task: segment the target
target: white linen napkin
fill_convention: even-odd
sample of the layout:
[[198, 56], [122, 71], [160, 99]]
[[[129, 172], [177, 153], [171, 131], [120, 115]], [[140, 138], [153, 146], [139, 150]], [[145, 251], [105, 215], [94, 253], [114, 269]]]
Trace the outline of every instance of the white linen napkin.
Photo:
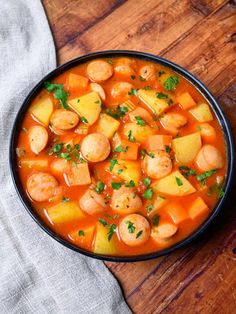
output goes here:
[[102, 262], [85, 257], [64, 247], [51, 238], [41, 230], [28, 214], [22, 205], [13, 186], [8, 165], [9, 139], [13, 121], [24, 99], [31, 89], [42, 77], [56, 66], [55, 48], [48, 24], [40, 0], [8, 0], [1, 1], [0, 18], [0, 136], [1, 140], [0, 147], [0, 191], [0, 313], [41, 313], [103, 313], [131, 313], [124, 300], [120, 289], [115, 279]]

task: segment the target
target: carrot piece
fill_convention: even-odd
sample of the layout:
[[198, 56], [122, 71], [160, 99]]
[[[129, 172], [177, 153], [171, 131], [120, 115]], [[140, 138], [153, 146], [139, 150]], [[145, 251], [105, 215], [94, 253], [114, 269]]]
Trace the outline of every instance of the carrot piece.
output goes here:
[[125, 140], [123, 140], [121, 141], [122, 151], [121, 150], [120, 154], [119, 158], [123, 160], [137, 160], [138, 156], [138, 152], [139, 144], [137, 143], [133, 143], [129, 141]]
[[75, 186], [86, 185], [91, 183], [90, 173], [89, 171], [88, 164], [86, 163], [79, 163], [81, 164], [77, 164], [74, 166], [72, 165], [70, 170], [65, 176], [66, 183], [70, 186]]
[[147, 148], [152, 151], [159, 150], [166, 150], [166, 146], [171, 146], [172, 138], [172, 136], [166, 135], [149, 135], [147, 139]]
[[174, 223], [177, 224], [178, 224], [188, 219], [189, 218], [188, 215], [187, 211], [178, 203], [172, 202], [173, 203], [169, 203], [166, 207], [166, 211], [169, 215]]
[[199, 131], [201, 135], [202, 138], [208, 142], [214, 142], [216, 139], [217, 134], [216, 133], [215, 129], [210, 124], [206, 123], [201, 123], [203, 124], [197, 124], [196, 127], [197, 131]]
[[65, 173], [70, 169], [70, 165], [68, 161], [64, 159], [60, 159], [62, 158], [58, 159], [57, 159], [52, 162], [50, 166], [53, 173], [57, 174], [61, 174]]
[[70, 232], [69, 236], [72, 240], [74, 243], [83, 248], [87, 249], [91, 248], [92, 243], [93, 239], [95, 226], [88, 226], [90, 227], [83, 228]]
[[85, 77], [77, 74], [71, 73], [68, 76], [67, 83], [67, 87], [70, 91], [74, 91], [78, 89], [86, 89], [88, 85], [89, 79]]
[[181, 105], [182, 109], [186, 110], [195, 106], [196, 106], [196, 103], [192, 97], [188, 92], [186, 92], [177, 97], [177, 102]]
[[200, 216], [201, 215], [205, 214], [209, 212], [209, 208], [208, 207], [204, 201], [201, 197], [197, 197], [192, 204], [189, 209], [189, 215], [191, 219], [194, 219]]
[[136, 122], [136, 118], [134, 117], [140, 117], [148, 123], [150, 124], [153, 123], [153, 119], [151, 114], [145, 109], [141, 107], [138, 107], [129, 113], [129, 118], [130, 116], [131, 121]]

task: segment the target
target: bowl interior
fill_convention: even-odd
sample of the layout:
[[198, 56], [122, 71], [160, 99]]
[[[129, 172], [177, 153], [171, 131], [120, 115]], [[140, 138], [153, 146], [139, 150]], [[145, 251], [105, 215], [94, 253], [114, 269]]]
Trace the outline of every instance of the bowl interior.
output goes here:
[[[31, 216], [39, 225], [43, 230], [60, 243], [73, 250], [91, 257], [103, 260], [119, 262], [131, 262], [151, 259], [165, 255], [189, 243], [201, 235], [220, 211], [227, 196], [232, 182], [234, 163], [234, 152], [232, 136], [229, 124], [220, 106], [212, 95], [208, 90], [205, 85], [190, 73], [178, 65], [170, 61], [150, 54], [133, 51], [125, 51], [119, 50], [117, 51], [108, 51], [93, 53], [80, 57], [60, 66], [50, 73], [39, 82], [28, 95], [21, 107], [17, 115], [13, 126], [10, 143], [10, 152], [9, 159], [12, 178], [17, 192], [23, 204]], [[189, 236], [171, 247], [160, 251], [142, 255], [134, 256], [113, 256], [99, 255], [82, 249], [74, 245], [63, 238], [55, 232], [45, 223], [37, 212], [33, 208], [26, 194], [22, 188], [17, 169], [17, 159], [15, 151], [18, 139], [18, 136], [23, 118], [31, 102], [37, 95], [43, 86], [44, 80], [51, 80], [59, 75], [75, 66], [96, 58], [111, 58], [117, 56], [124, 56], [144, 59], [169, 67], [194, 85], [210, 104], [221, 126], [224, 135], [227, 153], [227, 164], [226, 179], [223, 187], [225, 192], [224, 196], [219, 200], [211, 214], [203, 224]]]

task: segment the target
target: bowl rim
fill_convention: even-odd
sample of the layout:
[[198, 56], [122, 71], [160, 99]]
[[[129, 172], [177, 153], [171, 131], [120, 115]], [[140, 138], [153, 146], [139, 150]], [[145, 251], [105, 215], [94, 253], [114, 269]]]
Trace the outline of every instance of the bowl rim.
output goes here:
[[[223, 206], [231, 188], [234, 170], [234, 148], [233, 137], [231, 132], [230, 125], [219, 104], [215, 98], [204, 84], [197, 78], [187, 70], [175, 63], [164, 58], [148, 53], [130, 50], [105, 50], [91, 53], [78, 57], [59, 66], [50, 72], [42, 79], [41, 79], [29, 93], [20, 107], [14, 121], [11, 133], [9, 147], [9, 165], [12, 180], [17, 193], [22, 203], [29, 214], [33, 219], [49, 236], [66, 247], [82, 254], [86, 256], [105, 261], [114, 262], [132, 262], [143, 261], [160, 257], [168, 254], [176, 250], [184, 247], [195, 240], [203, 234], [208, 227], [213, 221], [222, 209]], [[221, 126], [224, 136], [227, 153], [227, 164], [226, 179], [224, 185], [224, 196], [220, 198], [210, 216], [193, 232], [189, 236], [170, 247], [159, 251], [140, 255], [122, 256], [117, 256], [98, 254], [85, 250], [74, 245], [70, 242], [62, 237], [50, 228], [33, 208], [28, 199], [21, 185], [16, 164], [17, 159], [15, 149], [18, 138], [18, 131], [21, 125], [22, 120], [31, 102], [43, 87], [43, 83], [47, 80], [51, 80], [66, 71], [85, 62], [99, 58], [112, 58], [117, 57], [130, 57], [144, 59], [168, 67], [175, 72], [182, 76], [197, 88], [200, 93], [206, 98], [215, 114]]]

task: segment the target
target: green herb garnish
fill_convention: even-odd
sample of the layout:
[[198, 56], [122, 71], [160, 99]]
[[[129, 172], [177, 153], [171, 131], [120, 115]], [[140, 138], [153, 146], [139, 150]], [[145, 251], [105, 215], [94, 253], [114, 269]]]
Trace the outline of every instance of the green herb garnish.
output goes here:
[[156, 226], [158, 226], [160, 220], [160, 216], [159, 215], [155, 215], [152, 219], [153, 220], [151, 220], [153, 225]]
[[136, 235], [136, 240], [138, 238], [142, 235], [143, 231], [144, 230], [140, 230]]
[[114, 224], [110, 224], [106, 225], [108, 226], [108, 241], [110, 241], [112, 237], [116, 230], [116, 225]]
[[79, 236], [85, 236], [85, 232], [83, 230], [79, 230], [78, 233]]
[[147, 188], [151, 183], [151, 179], [149, 178], [144, 178], [143, 180], [142, 178], [142, 182]]
[[171, 151], [171, 147], [167, 145], [165, 145], [165, 151], [168, 153], [172, 152]]
[[132, 132], [130, 129], [128, 132], [128, 140], [131, 142], [135, 142], [136, 140], [134, 136], [133, 137]]
[[128, 95], [135, 96], [139, 95], [138, 94], [138, 90], [133, 88], [128, 92]]
[[65, 203], [70, 201], [70, 198], [63, 196], [62, 198], [62, 202]]
[[124, 186], [127, 187], [134, 187], [135, 186], [135, 182], [133, 180], [129, 180], [131, 181], [126, 185]]
[[180, 178], [176, 177], [175, 177], [177, 185], [180, 186], [184, 185], [183, 184], [182, 180]]
[[44, 86], [47, 90], [47, 91], [51, 92], [54, 91], [54, 98], [58, 100], [60, 100], [61, 106], [62, 104], [63, 109], [67, 109], [67, 98], [69, 95], [69, 93], [65, 92], [64, 87], [62, 84], [55, 84], [48, 81], [45, 81]]
[[169, 77], [168, 77], [166, 81], [164, 83], [164, 87], [166, 90], [171, 91], [176, 88], [179, 83], [179, 78], [176, 76], [171, 76]]
[[152, 210], [153, 210], [154, 206], [155, 205], [151, 204], [147, 206], [146, 209], [149, 214]]
[[121, 183], [115, 182], [111, 182], [111, 185], [112, 189], [117, 190], [121, 188]]
[[146, 124], [146, 122], [139, 116], [135, 116], [136, 123], [141, 126], [145, 126]]
[[152, 199], [153, 195], [153, 191], [152, 188], [148, 188], [142, 195], [145, 199]]
[[109, 170], [112, 171], [115, 165], [119, 163], [118, 162], [116, 159], [111, 159], [110, 161], [110, 165]]
[[95, 192], [99, 194], [104, 190], [105, 184], [101, 181], [97, 183], [94, 190], [95, 190]]
[[136, 79], [136, 76], [135, 75], [131, 75], [131, 79], [134, 80]]
[[88, 121], [83, 115], [80, 119], [82, 123], [83, 123], [87, 124], [88, 122]]
[[108, 223], [104, 220], [106, 219], [100, 218], [97, 220], [104, 226], [108, 225], [106, 224]]
[[187, 177], [192, 176], [196, 176], [197, 174], [195, 170], [187, 166], [180, 166], [179, 169], [184, 176]]
[[134, 223], [130, 221], [126, 221], [124, 222], [128, 225], [127, 226], [129, 233], [134, 233], [136, 228], [134, 225]]
[[139, 76], [140, 81], [146, 81], [146, 79], [141, 76]]
[[157, 98], [162, 99], [168, 99], [169, 96], [168, 95], [161, 92], [157, 92], [156, 95]]

